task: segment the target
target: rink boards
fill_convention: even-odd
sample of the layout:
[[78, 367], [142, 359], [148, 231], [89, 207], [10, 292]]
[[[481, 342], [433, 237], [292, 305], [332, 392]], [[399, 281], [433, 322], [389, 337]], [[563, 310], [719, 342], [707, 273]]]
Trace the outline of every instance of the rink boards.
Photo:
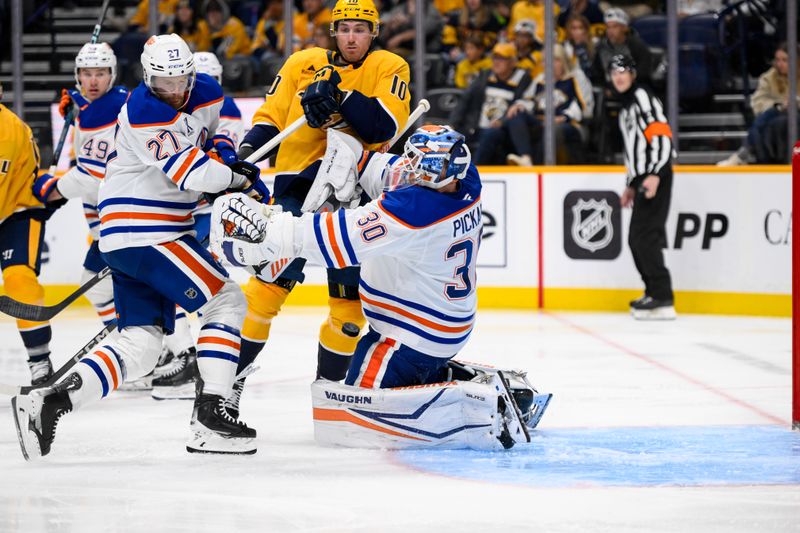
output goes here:
[[[619, 207], [619, 194], [625, 185], [623, 167], [482, 167], [484, 235], [478, 260], [479, 304], [484, 308], [535, 308], [587, 310], [626, 310], [628, 300], [640, 296], [642, 285], [627, 246], [630, 210]], [[686, 312], [791, 316], [791, 174], [789, 166], [756, 166], [725, 168], [702, 166], [676, 167], [671, 207], [667, 225], [666, 262], [672, 273], [678, 312]], [[47, 226], [46, 241], [49, 252], [41, 280], [49, 286], [48, 299], [57, 300], [76, 287], [87, 233], [79, 202], [74, 201], [61, 209]], [[306, 284], [295, 289], [288, 303], [306, 305], [324, 304], [327, 298], [323, 269], [308, 266]], [[237, 99], [246, 122], [259, 105], [259, 99]]]

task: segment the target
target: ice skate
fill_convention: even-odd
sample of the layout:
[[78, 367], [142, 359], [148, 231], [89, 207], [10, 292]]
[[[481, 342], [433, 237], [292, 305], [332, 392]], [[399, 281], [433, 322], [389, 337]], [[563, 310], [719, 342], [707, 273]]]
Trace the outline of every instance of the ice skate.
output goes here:
[[231, 416], [226, 408], [226, 399], [218, 395], [202, 393], [202, 384], [199, 384], [190, 426], [190, 436], [186, 447], [188, 452], [193, 453], [248, 454], [253, 454], [258, 450], [254, 441], [257, 434], [255, 430]]
[[198, 373], [195, 347], [190, 349], [174, 357], [172, 361], [162, 366], [160, 372], [164, 372], [162, 376], [154, 377], [152, 381], [152, 397], [157, 400], [176, 399], [187, 399], [191, 400], [195, 398], [195, 383]]
[[66, 387], [59, 390], [51, 388], [36, 389], [29, 394], [12, 397], [11, 404], [18, 437], [22, 453], [25, 459], [29, 461], [48, 455], [55, 437], [57, 425], [61, 417], [72, 411], [72, 405]]
[[676, 314], [673, 300], [660, 300], [654, 299], [647, 295], [644, 299], [631, 305], [631, 313], [634, 318], [638, 320], [672, 320], [676, 319]]

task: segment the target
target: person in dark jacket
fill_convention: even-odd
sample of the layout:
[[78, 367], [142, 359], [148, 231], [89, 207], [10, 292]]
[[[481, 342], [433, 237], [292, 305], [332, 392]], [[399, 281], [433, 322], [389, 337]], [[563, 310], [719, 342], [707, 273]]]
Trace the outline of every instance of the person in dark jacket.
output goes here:
[[648, 47], [636, 34], [631, 32], [628, 24], [629, 20], [627, 14], [620, 8], [610, 8], [605, 12], [604, 17], [606, 28], [605, 37], [596, 45], [594, 60], [592, 67], [591, 81], [596, 86], [610, 87], [610, 81], [609, 66], [612, 58], [617, 55], [626, 55], [632, 58], [637, 66], [637, 81], [646, 83], [650, 81], [652, 69], [652, 55]]

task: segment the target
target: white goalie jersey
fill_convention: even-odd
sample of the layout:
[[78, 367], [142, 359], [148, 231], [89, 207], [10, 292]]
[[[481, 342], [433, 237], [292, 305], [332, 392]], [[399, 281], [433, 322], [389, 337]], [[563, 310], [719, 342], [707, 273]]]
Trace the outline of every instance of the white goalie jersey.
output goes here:
[[193, 212], [202, 192], [219, 192], [229, 187], [232, 177], [231, 169], [207, 156], [204, 150], [208, 140], [216, 133], [223, 97], [220, 85], [208, 75], [199, 74], [188, 102], [179, 112], [157, 98], [142, 84], [133, 91], [127, 103], [120, 111], [116, 150], [109, 158], [106, 176], [99, 192], [101, 251], [107, 252], [130, 246], [145, 246], [170, 241], [194, 232]]
[[114, 87], [103, 96], [92, 102], [84, 104], [81, 108], [73, 134], [73, 144], [75, 152], [75, 164], [58, 180], [58, 191], [65, 198], [81, 198], [85, 217], [93, 239], [98, 241], [100, 223], [97, 206], [98, 190], [105, 174], [107, 161], [114, 149], [117, 117], [128, 96], [127, 90], [123, 87]]
[[356, 209], [317, 214], [304, 214], [298, 226], [297, 242], [303, 242], [298, 255], [332, 269], [361, 264], [360, 295], [364, 313], [373, 329], [416, 350], [436, 357], [453, 357], [467, 341], [474, 326], [476, 307], [476, 264], [482, 229], [481, 184], [477, 169], [471, 165], [464, 180], [460, 180], [460, 189], [454, 193], [442, 193], [422, 186], [413, 186], [388, 192], [377, 200]]

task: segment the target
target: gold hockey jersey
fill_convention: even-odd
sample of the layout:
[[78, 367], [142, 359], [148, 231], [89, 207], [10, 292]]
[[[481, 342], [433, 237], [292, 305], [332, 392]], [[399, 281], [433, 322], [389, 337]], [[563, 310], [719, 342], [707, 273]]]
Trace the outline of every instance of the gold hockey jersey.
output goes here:
[[32, 187], [40, 162], [39, 151], [29, 126], [3, 105], [0, 103], [0, 223], [15, 212], [34, 207], [43, 207], [33, 194]]
[[[335, 52], [319, 48], [312, 48], [294, 53], [289, 57], [266, 94], [265, 101], [254, 116], [253, 123], [272, 125], [280, 131], [303, 115], [301, 100], [304, 90], [311, 84], [315, 74], [322, 67], [332, 65], [341, 78], [338, 88], [345, 93], [340, 107], [343, 122], [334, 126], [362, 140], [366, 149], [375, 150], [395, 135], [405, 124], [409, 115], [410, 94], [409, 90], [410, 72], [408, 64], [399, 56], [387, 51], [380, 50], [369, 53], [361, 63], [343, 66], [335, 64]], [[276, 170], [278, 174], [297, 173], [324, 155], [326, 144], [326, 132], [304, 125], [282, 142], [277, 155]]]

